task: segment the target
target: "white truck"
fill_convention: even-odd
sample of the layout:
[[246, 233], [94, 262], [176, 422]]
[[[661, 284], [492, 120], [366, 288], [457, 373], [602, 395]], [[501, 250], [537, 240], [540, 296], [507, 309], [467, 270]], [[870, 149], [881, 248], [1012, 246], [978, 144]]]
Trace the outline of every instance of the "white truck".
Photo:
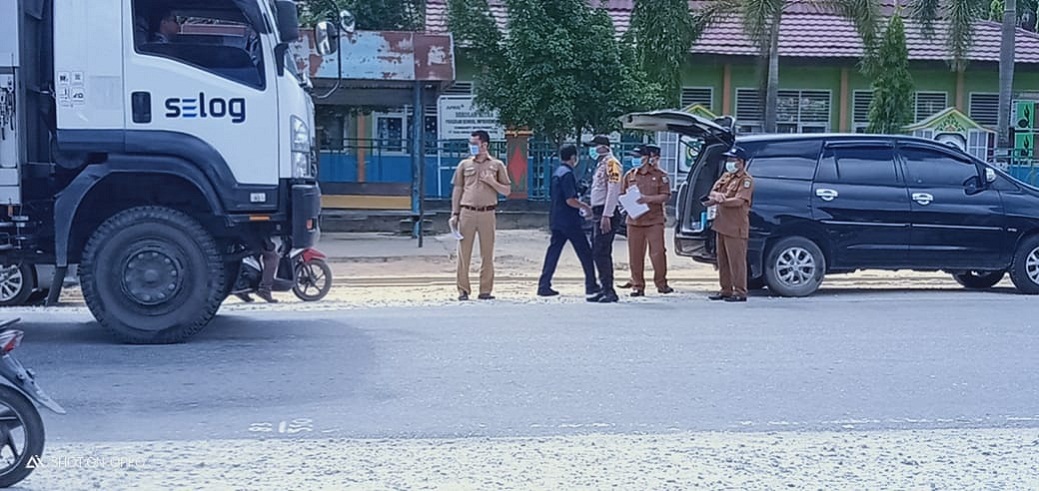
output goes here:
[[300, 37], [296, 4], [290, 0], [1, 0], [0, 5], [0, 265], [54, 265], [48, 304], [55, 304], [69, 266], [76, 265], [85, 302], [99, 323], [123, 342], [149, 344], [182, 342], [206, 327], [229, 294], [243, 257], [254, 254], [275, 236], [297, 248], [313, 246], [319, 234], [320, 192], [317, 182], [313, 102], [289, 52], [289, 44]]

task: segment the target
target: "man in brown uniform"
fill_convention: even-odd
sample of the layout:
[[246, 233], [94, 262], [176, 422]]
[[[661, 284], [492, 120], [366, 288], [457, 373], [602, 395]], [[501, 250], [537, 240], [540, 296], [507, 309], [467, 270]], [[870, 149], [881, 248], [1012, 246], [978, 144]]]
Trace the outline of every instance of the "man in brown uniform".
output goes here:
[[481, 130], [472, 133], [470, 141], [470, 157], [461, 162], [454, 173], [453, 183], [451, 228], [459, 230], [462, 236], [458, 246], [457, 285], [460, 301], [468, 301], [471, 290], [469, 272], [475, 237], [479, 235], [481, 259], [480, 290], [478, 298], [482, 300], [495, 299], [492, 295], [494, 276], [493, 256], [496, 226], [495, 212], [499, 195], [508, 195], [511, 190], [511, 181], [504, 163], [488, 154], [489, 134]]
[[742, 148], [734, 147], [724, 155], [729, 159], [726, 163], [726, 173], [717, 181], [705, 202], [707, 206], [718, 205], [717, 215], [712, 227], [717, 233], [717, 253], [721, 290], [719, 294], [708, 297], [712, 300], [723, 300], [731, 302], [745, 302], [747, 298], [747, 244], [749, 236], [749, 216], [754, 188], [753, 178], [746, 172], [746, 153]]
[[631, 188], [636, 186], [642, 197], [637, 202], [649, 205], [649, 210], [637, 218], [627, 217], [627, 236], [631, 277], [632, 297], [644, 296], [645, 287], [644, 264], [647, 246], [654, 271], [654, 282], [659, 293], [668, 294], [674, 291], [668, 284], [666, 277], [667, 271], [664, 229], [666, 221], [665, 206], [671, 195], [671, 188], [667, 173], [659, 168], [660, 147], [653, 145], [644, 145], [630, 154], [641, 158], [641, 166], [629, 171], [622, 180], [622, 194], [627, 194]]

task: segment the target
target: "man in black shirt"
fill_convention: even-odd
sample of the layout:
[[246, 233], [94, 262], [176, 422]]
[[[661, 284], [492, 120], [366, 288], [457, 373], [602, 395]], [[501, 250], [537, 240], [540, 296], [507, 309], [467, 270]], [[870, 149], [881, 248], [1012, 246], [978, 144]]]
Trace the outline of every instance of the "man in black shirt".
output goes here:
[[583, 267], [586, 285], [586, 295], [593, 296], [600, 290], [597, 283], [590, 244], [583, 230], [583, 213], [585, 217], [592, 217], [591, 207], [578, 199], [577, 181], [573, 171], [578, 162], [576, 146], [566, 145], [560, 149], [561, 164], [553, 175], [551, 189], [551, 205], [550, 220], [551, 238], [539, 283], [537, 294], [545, 297], [559, 295], [550, 285], [563, 248], [567, 240], [571, 243]]

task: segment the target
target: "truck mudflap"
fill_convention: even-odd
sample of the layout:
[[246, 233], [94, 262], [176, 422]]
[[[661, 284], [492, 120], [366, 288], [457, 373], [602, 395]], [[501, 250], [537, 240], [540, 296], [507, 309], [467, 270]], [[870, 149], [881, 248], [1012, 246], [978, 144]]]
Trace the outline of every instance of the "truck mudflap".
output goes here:
[[291, 197], [291, 215], [292, 243], [294, 248], [307, 248], [315, 246], [320, 235], [319, 220], [321, 209], [321, 193], [317, 184], [298, 184], [292, 186]]

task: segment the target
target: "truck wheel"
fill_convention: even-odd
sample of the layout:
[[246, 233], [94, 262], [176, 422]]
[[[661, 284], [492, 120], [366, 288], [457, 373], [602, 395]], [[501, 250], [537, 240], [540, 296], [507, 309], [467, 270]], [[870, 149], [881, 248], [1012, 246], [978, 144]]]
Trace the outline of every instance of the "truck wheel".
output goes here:
[[953, 274], [954, 279], [965, 288], [979, 290], [991, 288], [997, 284], [1005, 277], [1005, 271], [989, 272], [983, 272], [971, 271], [969, 272]]
[[100, 226], [88, 241], [80, 267], [81, 286], [87, 306], [102, 326], [124, 342], [135, 344], [165, 344], [182, 342], [204, 329], [219, 308], [225, 286], [225, 270], [217, 244], [209, 233], [194, 219], [179, 211], [162, 207], [137, 207], [118, 213]]
[[37, 286], [36, 271], [34, 265], [22, 263], [17, 265], [0, 266], [0, 307], [19, 306], [24, 305], [35, 290]]
[[770, 250], [767, 261], [765, 275], [768, 288], [780, 296], [789, 297], [802, 297], [810, 295], [820, 288], [826, 269], [826, 259], [819, 247], [811, 240], [801, 237], [790, 237], [778, 241]]
[[1039, 235], [1027, 238], [1023, 241], [1015, 254], [1012, 264], [1009, 270], [1012, 281], [1019, 292], [1032, 295], [1039, 294]]

